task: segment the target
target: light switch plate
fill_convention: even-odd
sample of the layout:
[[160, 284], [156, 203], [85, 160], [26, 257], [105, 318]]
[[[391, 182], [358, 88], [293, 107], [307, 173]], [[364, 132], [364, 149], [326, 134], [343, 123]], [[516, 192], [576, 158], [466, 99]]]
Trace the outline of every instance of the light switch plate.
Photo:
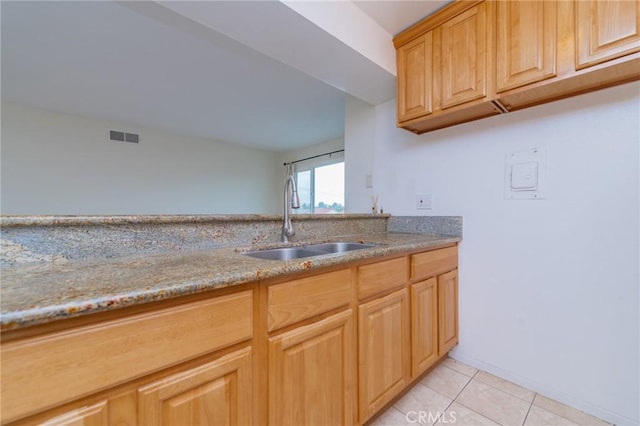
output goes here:
[[540, 200], [545, 198], [546, 188], [546, 156], [544, 150], [537, 148], [532, 148], [527, 150], [507, 153], [505, 157], [505, 199], [512, 200]]

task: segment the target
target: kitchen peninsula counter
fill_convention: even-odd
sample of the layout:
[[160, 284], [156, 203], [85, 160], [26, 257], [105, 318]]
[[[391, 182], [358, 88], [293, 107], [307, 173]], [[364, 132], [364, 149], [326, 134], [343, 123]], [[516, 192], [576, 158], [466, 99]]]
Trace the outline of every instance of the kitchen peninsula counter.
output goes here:
[[375, 247], [339, 254], [310, 257], [287, 261], [263, 260], [246, 256], [242, 252], [283, 246], [278, 243], [262, 243], [240, 246], [190, 250], [176, 250], [155, 254], [130, 255], [111, 259], [72, 260], [9, 265], [2, 268], [1, 303], [1, 330], [7, 331], [69, 318], [174, 298], [225, 287], [370, 259], [406, 252], [436, 248], [455, 244], [461, 240], [459, 236], [382, 232], [375, 232], [296, 242], [290, 245], [335, 241], [350, 241], [375, 244]]

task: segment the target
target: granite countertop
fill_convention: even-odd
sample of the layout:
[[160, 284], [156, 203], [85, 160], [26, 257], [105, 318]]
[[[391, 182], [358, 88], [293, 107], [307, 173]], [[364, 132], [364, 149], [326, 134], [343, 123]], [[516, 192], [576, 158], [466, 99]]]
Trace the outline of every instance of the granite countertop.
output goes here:
[[451, 236], [395, 233], [376, 233], [372, 234], [353, 235], [319, 241], [304, 241], [308, 243], [335, 241], [353, 241], [376, 244], [377, 247], [354, 251], [339, 255], [326, 255], [287, 261], [262, 260], [243, 255], [245, 251], [272, 247], [275, 245], [233, 247], [177, 252], [99, 260], [19, 265], [3, 268], [1, 277], [0, 326], [2, 331], [12, 330], [53, 321], [172, 298], [239, 284], [371, 258], [414, 250], [435, 248], [460, 242], [460, 238]]

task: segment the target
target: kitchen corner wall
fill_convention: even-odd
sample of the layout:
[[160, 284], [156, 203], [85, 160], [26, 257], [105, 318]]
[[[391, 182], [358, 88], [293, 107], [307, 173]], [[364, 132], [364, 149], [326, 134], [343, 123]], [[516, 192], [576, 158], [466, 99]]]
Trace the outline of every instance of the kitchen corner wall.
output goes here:
[[[451, 356], [619, 425], [639, 424], [640, 349], [639, 284], [640, 113], [639, 108], [640, 83], [633, 83], [418, 136], [395, 127], [395, 100], [373, 107], [351, 99], [346, 103], [345, 144], [347, 163], [347, 202], [350, 212], [370, 212], [370, 195], [378, 194], [385, 211], [395, 215], [462, 215], [464, 222], [464, 238], [460, 246], [460, 343]], [[505, 156], [509, 153], [536, 147], [546, 152], [546, 192], [544, 201], [505, 200]], [[433, 194], [433, 210], [415, 210], [415, 194]], [[373, 189], [365, 189], [365, 174], [373, 173]]]
[[[2, 103], [1, 189], [2, 197], [2, 214], [38, 215], [137, 214], [223, 214], [246, 213], [278, 214], [280, 210], [280, 170], [277, 153], [232, 145], [212, 140], [142, 128], [121, 123], [115, 123], [52, 112], [10, 103]], [[109, 129], [140, 133], [140, 144], [108, 141]]]

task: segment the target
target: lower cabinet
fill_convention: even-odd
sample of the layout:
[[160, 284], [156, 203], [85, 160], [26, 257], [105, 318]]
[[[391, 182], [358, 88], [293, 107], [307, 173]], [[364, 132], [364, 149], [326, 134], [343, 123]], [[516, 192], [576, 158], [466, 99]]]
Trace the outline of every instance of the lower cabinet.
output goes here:
[[363, 423], [404, 389], [408, 382], [409, 326], [409, 311], [407, 289], [403, 288], [387, 296], [359, 305], [359, 323], [358, 327], [359, 353], [359, 376], [360, 422]]
[[411, 347], [412, 351], [411, 356], [412, 378], [417, 377], [434, 364], [438, 359], [440, 354], [438, 348], [438, 279], [434, 277], [418, 283], [412, 284], [410, 288], [411, 306]]
[[458, 342], [458, 299], [457, 246], [353, 264], [336, 271], [306, 274], [291, 280], [254, 283], [235, 292], [223, 292], [204, 299], [46, 333], [4, 340], [0, 349], [3, 392], [0, 423], [13, 426], [35, 424], [93, 426], [119, 425], [160, 426], [218, 425], [328, 426], [365, 424], [441, 358]]
[[217, 426], [245, 425], [249, 426], [255, 423], [253, 406], [252, 357], [252, 347], [247, 347], [185, 371], [170, 375], [114, 396], [107, 397], [103, 400], [59, 414], [45, 421], [36, 423], [48, 426], [107, 426], [120, 425], [133, 426], [137, 425], [172, 426], [208, 425]]
[[138, 390], [138, 425], [184, 426], [193, 425], [252, 425], [252, 377], [251, 348], [245, 348], [224, 356], [218, 359], [187, 371], [170, 376], [144, 386]]
[[438, 324], [439, 346], [439, 355], [443, 355], [458, 343], [458, 276], [457, 269], [438, 276]]
[[331, 426], [355, 424], [355, 380], [356, 376], [353, 319], [353, 311], [349, 309], [309, 325], [302, 326], [269, 339], [268, 355], [269, 359], [268, 375], [269, 379], [269, 424], [278, 426], [295, 425], [324, 425]]

